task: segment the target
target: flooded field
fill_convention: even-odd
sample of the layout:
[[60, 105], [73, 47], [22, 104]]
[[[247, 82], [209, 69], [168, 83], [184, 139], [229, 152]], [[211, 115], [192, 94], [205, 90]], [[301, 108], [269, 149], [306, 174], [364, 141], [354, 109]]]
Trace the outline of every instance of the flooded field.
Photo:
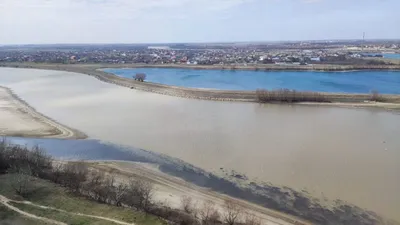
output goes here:
[[38, 111], [66, 125], [84, 132], [91, 138], [145, 149], [179, 158], [207, 170], [218, 172], [222, 168], [246, 174], [249, 178], [272, 183], [276, 185], [284, 185], [300, 190], [304, 189], [317, 196], [332, 199], [338, 198], [378, 212], [400, 221], [400, 173], [400, 115], [388, 112], [354, 109], [281, 105], [261, 105], [250, 103], [235, 103], [206, 101], [178, 98], [137, 91], [101, 82], [89, 76], [62, 72], [0, 68], [0, 86], [7, 86]]

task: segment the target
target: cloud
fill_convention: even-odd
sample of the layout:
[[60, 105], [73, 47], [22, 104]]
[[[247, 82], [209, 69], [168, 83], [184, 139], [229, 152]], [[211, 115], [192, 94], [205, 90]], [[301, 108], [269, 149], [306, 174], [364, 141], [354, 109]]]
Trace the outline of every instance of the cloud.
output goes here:
[[64, 20], [95, 20], [99, 21], [110, 20], [114, 21], [124, 19], [124, 20], [135, 19], [139, 17], [167, 17], [182, 18], [186, 16], [203, 15], [209, 13], [214, 13], [223, 11], [254, 1], [252, 0], [0, 0], [0, 19], [12, 21], [28, 20], [33, 20], [39, 22], [48, 22]]
[[[342, 36], [349, 39], [351, 33], [360, 33], [354, 30], [361, 25], [366, 26], [361, 29], [372, 35], [374, 31], [376, 36], [399, 37], [399, 29], [393, 29], [399, 21], [397, 9], [399, 5], [399, 0], [253, 0], [0, 0], [0, 43], [106, 43], [117, 42], [121, 43], [152, 42], [200, 41], [267, 40], [292, 39], [306, 38], [317, 39], [321, 37], [335, 37]], [[357, 19], [358, 23], [355, 25], [348, 23]], [[384, 27], [380, 24], [393, 24]], [[326, 29], [325, 33], [319, 30]]]

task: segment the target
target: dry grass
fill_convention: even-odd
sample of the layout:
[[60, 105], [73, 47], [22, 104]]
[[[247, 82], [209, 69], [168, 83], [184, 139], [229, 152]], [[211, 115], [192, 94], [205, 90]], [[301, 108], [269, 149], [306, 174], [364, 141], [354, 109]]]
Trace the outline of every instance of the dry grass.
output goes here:
[[271, 91], [263, 89], [259, 89], [256, 91], [256, 95], [257, 101], [264, 103], [269, 102], [285, 102], [289, 103], [302, 102], [330, 102], [327, 96], [321, 93], [315, 92], [298, 92], [300, 91], [286, 89], [272, 90]]

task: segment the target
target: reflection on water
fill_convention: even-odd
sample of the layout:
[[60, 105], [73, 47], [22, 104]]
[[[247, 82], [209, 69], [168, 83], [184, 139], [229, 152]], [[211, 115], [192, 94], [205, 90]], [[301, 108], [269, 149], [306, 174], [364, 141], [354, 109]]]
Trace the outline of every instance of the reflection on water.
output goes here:
[[126, 148], [110, 144], [101, 143], [100, 141], [96, 140], [68, 140], [52, 139], [30, 138], [8, 137], [5, 139], [13, 144], [24, 145], [30, 147], [38, 145], [42, 149], [48, 154], [56, 158], [66, 160], [118, 160], [137, 161], [139, 160], [134, 160], [132, 152], [138, 149], [130, 148], [133, 151], [130, 151]]
[[37, 138], [6, 137], [6, 141], [12, 144], [26, 146], [30, 148], [34, 146], [38, 146], [49, 155], [56, 159], [65, 160], [92, 160], [96, 161], [100, 160], [113, 161], [125, 161], [140, 162], [155, 163], [161, 165], [172, 165], [170, 164], [178, 165], [180, 161], [164, 155], [154, 153], [141, 149], [107, 143], [97, 140], [65, 140], [59, 139]]
[[400, 116], [389, 112], [326, 107], [312, 107], [281, 105], [262, 105], [247, 103], [216, 102], [177, 98], [132, 90], [101, 82], [89, 76], [60, 72], [52, 72], [53, 75], [42, 76], [40, 71], [32, 71], [36, 78], [24, 79], [29, 70], [0, 70], [0, 85], [3, 76], [14, 77], [5, 84], [39, 111], [69, 126], [84, 132], [92, 138], [104, 141], [145, 149], [178, 158], [204, 169], [216, 172], [222, 167], [228, 170], [232, 169], [246, 174], [249, 178], [272, 183], [278, 185], [284, 185], [300, 190], [305, 189], [316, 196], [344, 200], [370, 209], [400, 220], [400, 176]]

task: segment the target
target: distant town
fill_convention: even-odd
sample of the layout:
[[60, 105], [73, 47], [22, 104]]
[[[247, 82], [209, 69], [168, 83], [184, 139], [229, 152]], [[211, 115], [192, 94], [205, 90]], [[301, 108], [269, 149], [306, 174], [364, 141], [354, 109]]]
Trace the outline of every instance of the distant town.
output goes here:
[[294, 64], [298, 65], [317, 64], [360, 64], [389, 65], [394, 63], [391, 54], [395, 60], [400, 54], [400, 40], [388, 40], [368, 41], [357, 40], [353, 41], [325, 41], [291, 42], [259, 43], [220, 43], [188, 44], [125, 44], [83, 45], [32, 45], [10, 46], [0, 46], [0, 62], [58, 63], [65, 64], [168, 64], [218, 65], [240, 65], [269, 64]]

